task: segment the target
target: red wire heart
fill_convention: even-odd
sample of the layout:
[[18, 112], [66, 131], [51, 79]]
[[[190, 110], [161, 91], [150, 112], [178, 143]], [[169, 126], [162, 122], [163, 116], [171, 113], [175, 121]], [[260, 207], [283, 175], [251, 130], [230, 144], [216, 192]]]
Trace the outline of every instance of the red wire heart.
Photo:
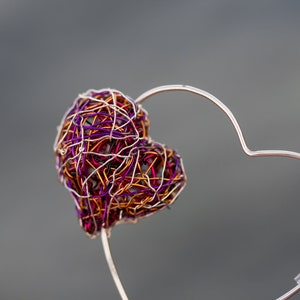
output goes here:
[[139, 105], [118, 91], [109, 89], [100, 91], [90, 90], [83, 95], [79, 96], [64, 117], [60, 126], [55, 147], [57, 160], [56, 164], [60, 179], [71, 193], [75, 201], [77, 212], [81, 226], [90, 237], [96, 237], [100, 232], [102, 227], [109, 228], [120, 222], [135, 222], [140, 219], [166, 207], [174, 202], [178, 195], [185, 185], [186, 178], [180, 156], [174, 151], [161, 144], [151, 141], [148, 132], [150, 122], [146, 111]]

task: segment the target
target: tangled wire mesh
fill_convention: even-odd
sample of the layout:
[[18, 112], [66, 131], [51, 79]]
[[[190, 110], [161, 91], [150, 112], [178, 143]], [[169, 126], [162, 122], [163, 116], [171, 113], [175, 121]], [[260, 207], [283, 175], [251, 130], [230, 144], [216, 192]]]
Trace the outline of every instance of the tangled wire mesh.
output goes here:
[[92, 238], [97, 237], [100, 233], [102, 228], [108, 229], [121, 222], [134, 222], [168, 206], [174, 202], [186, 183], [186, 177], [180, 156], [173, 150], [159, 143], [152, 141], [148, 134], [150, 122], [146, 111], [132, 100], [116, 90], [108, 89], [101, 90], [89, 90], [78, 97], [63, 118], [59, 127], [54, 147], [56, 158], [56, 167], [61, 181], [73, 196], [80, 224], [84, 231]]

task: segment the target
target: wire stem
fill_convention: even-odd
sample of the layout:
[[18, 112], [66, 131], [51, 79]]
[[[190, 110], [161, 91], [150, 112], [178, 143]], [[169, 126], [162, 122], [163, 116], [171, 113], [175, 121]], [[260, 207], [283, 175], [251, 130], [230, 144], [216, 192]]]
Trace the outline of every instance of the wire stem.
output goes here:
[[105, 228], [102, 228], [101, 233], [101, 238], [104, 251], [107, 262], [112, 276], [118, 291], [120, 295], [122, 300], [128, 300], [128, 298], [122, 284], [116, 268], [114, 263], [110, 249], [107, 232]]

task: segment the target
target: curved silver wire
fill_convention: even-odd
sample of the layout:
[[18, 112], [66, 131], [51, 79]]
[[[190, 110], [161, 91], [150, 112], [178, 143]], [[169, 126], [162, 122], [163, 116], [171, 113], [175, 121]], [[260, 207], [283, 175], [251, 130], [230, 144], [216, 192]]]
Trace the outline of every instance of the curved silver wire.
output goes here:
[[112, 276], [118, 291], [122, 300], [128, 300], [125, 290], [122, 284], [116, 268], [114, 263], [110, 249], [108, 238], [107, 230], [104, 228], [102, 228], [101, 233], [101, 235], [102, 243], [106, 259], [107, 262]]
[[296, 286], [292, 289], [286, 293], [282, 296], [276, 299], [277, 300], [285, 300], [289, 299], [293, 296], [297, 294], [300, 290], [300, 274], [298, 274], [295, 278], [296, 283], [297, 281], [297, 286]]
[[[193, 93], [201, 96], [209, 100], [223, 111], [227, 116], [230, 120], [234, 127], [236, 131], [241, 145], [243, 150], [247, 155], [256, 157], [259, 156], [272, 156], [287, 157], [296, 159], [300, 159], [300, 153], [292, 151], [282, 150], [261, 150], [253, 151], [249, 149], [246, 143], [241, 129], [236, 119], [230, 109], [217, 98], [211, 94], [205, 91], [191, 86], [183, 85], [167, 85], [165, 86], [161, 86], [151, 89], [147, 91], [141, 95], [135, 100], [137, 104], [141, 104], [143, 102], [148, 98], [156, 94], [169, 91], [185, 91]], [[111, 253], [106, 229], [102, 228], [101, 234], [102, 242], [106, 258], [108, 264], [114, 281], [122, 300], [128, 300], [128, 298], [122, 284], [119, 276], [116, 269]], [[300, 285], [299, 274], [296, 278], [297, 284], [295, 287], [280, 297], [275, 300], [287, 300], [298, 293], [300, 290]]]
[[263, 150], [253, 151], [249, 149], [246, 143], [242, 132], [240, 126], [230, 109], [217, 98], [211, 94], [205, 91], [191, 86], [183, 85], [167, 85], [165, 86], [161, 86], [151, 89], [147, 91], [141, 95], [136, 99], [136, 103], [140, 104], [150, 97], [156, 94], [169, 91], [185, 91], [193, 93], [201, 96], [209, 100], [223, 111], [228, 117], [232, 123], [236, 131], [240, 141], [242, 148], [247, 155], [252, 156], [281, 156], [293, 158], [300, 159], [300, 153], [291, 151], [281, 150]]

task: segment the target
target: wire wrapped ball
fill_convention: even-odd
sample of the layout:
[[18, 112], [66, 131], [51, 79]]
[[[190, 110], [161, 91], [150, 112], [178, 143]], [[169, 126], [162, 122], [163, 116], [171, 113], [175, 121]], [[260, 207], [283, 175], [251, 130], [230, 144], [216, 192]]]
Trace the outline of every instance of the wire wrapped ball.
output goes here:
[[143, 108], [117, 90], [105, 89], [101, 90], [89, 90], [77, 98], [72, 106], [65, 114], [58, 129], [58, 132], [54, 147], [56, 158], [56, 166], [60, 180], [70, 192], [74, 199], [77, 213], [81, 227], [92, 238], [98, 236], [102, 228], [109, 228], [121, 222], [134, 222], [168, 206], [174, 202], [186, 183], [186, 177], [180, 156], [174, 151], [159, 143], [151, 141], [148, 132], [150, 122], [147, 113]]

